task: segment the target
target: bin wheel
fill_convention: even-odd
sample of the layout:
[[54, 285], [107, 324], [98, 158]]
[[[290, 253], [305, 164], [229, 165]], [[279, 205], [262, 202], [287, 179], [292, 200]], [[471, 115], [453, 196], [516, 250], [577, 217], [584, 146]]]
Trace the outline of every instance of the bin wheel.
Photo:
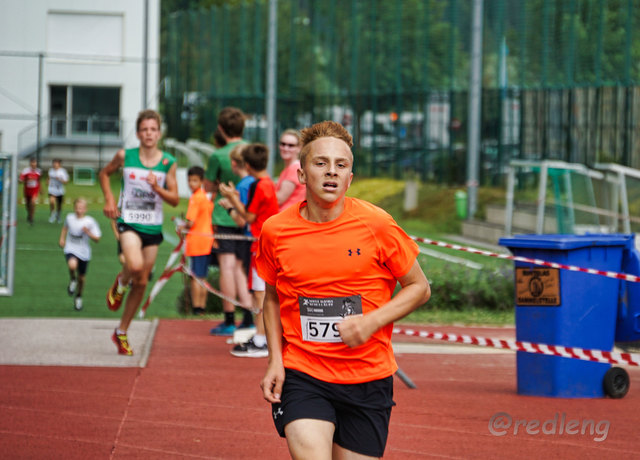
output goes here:
[[624, 397], [627, 393], [629, 389], [630, 383], [629, 375], [625, 369], [618, 367], [612, 367], [604, 374], [603, 383], [605, 393], [612, 398], [617, 399]]

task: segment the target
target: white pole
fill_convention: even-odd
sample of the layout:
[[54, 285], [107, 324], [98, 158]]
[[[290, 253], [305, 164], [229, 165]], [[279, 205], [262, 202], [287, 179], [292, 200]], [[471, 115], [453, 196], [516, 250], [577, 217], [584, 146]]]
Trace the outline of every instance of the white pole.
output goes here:
[[269, 0], [269, 23], [267, 49], [267, 57], [266, 78], [267, 82], [266, 95], [266, 119], [267, 123], [266, 142], [269, 152], [269, 159], [267, 169], [270, 176], [273, 177], [274, 166], [276, 150], [275, 134], [276, 124], [276, 119], [277, 57], [277, 0]]
[[482, 67], [482, 40], [483, 18], [483, 0], [473, 0], [471, 40], [471, 60], [468, 111], [468, 136], [467, 167], [468, 211], [468, 219], [472, 219], [477, 209], [477, 192], [479, 172], [479, 156], [481, 109]]

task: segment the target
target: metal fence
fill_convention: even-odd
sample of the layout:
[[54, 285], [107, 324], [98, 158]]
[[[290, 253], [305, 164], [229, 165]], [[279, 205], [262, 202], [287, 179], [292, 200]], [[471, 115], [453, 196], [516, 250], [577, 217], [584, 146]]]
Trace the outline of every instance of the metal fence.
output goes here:
[[[420, 174], [423, 179], [452, 184], [465, 182], [467, 133], [471, 0], [282, 0], [278, 2], [277, 129], [298, 128], [326, 118], [342, 122], [354, 135], [357, 168], [364, 174], [401, 176], [407, 170]], [[482, 184], [500, 183], [510, 159], [555, 159], [578, 163], [614, 162], [639, 169], [638, 96], [640, 77], [640, 34], [632, 34], [640, 20], [640, 0], [484, 0], [480, 179]], [[208, 9], [173, 12], [168, 18], [163, 40], [162, 69], [165, 85], [163, 109], [171, 136], [183, 141], [190, 137], [209, 141], [215, 128], [217, 112], [226, 105], [237, 105], [251, 116], [246, 137], [264, 141], [267, 22], [267, 0], [247, 0]]]

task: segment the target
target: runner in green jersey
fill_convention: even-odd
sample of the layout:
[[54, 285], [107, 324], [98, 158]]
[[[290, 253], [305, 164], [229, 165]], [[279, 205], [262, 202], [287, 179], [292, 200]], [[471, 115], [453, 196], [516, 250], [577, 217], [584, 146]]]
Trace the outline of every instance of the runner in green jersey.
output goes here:
[[[122, 303], [129, 285], [131, 285], [131, 291], [127, 297], [119, 326], [114, 332], [112, 338], [120, 354], [132, 355], [133, 351], [128, 343], [127, 330], [144, 296], [150, 272], [155, 263], [159, 245], [162, 241], [163, 201], [175, 207], [179, 202], [176, 174], [177, 164], [174, 157], [158, 149], [157, 144], [161, 135], [161, 119], [159, 114], [152, 110], [143, 110], [138, 116], [136, 124], [137, 136], [141, 145], [137, 148], [118, 151], [111, 161], [100, 171], [99, 178], [105, 201], [103, 210], [106, 217], [117, 220], [117, 227], [120, 234], [120, 243], [124, 257], [124, 265], [107, 294], [107, 306], [114, 311], [118, 310]], [[123, 173], [119, 207], [111, 190], [109, 177], [122, 167]]]

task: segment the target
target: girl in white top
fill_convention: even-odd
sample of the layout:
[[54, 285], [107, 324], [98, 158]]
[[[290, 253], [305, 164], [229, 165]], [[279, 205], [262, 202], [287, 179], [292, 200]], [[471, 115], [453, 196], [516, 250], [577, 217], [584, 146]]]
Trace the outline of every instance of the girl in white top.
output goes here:
[[50, 210], [50, 215], [49, 222], [52, 223], [56, 221], [61, 222], [61, 214], [62, 204], [65, 192], [64, 184], [66, 184], [69, 180], [69, 176], [66, 170], [61, 167], [61, 160], [56, 158], [52, 162], [52, 168], [49, 169], [48, 174], [48, 190]]
[[98, 242], [102, 235], [100, 228], [97, 222], [93, 217], [86, 215], [87, 207], [86, 199], [79, 198], [74, 201], [74, 212], [67, 215], [60, 235], [59, 244], [62, 248], [68, 265], [70, 280], [67, 290], [70, 297], [75, 295], [74, 306], [76, 310], [82, 310], [82, 294], [88, 263], [91, 257], [91, 247], [88, 241]]

